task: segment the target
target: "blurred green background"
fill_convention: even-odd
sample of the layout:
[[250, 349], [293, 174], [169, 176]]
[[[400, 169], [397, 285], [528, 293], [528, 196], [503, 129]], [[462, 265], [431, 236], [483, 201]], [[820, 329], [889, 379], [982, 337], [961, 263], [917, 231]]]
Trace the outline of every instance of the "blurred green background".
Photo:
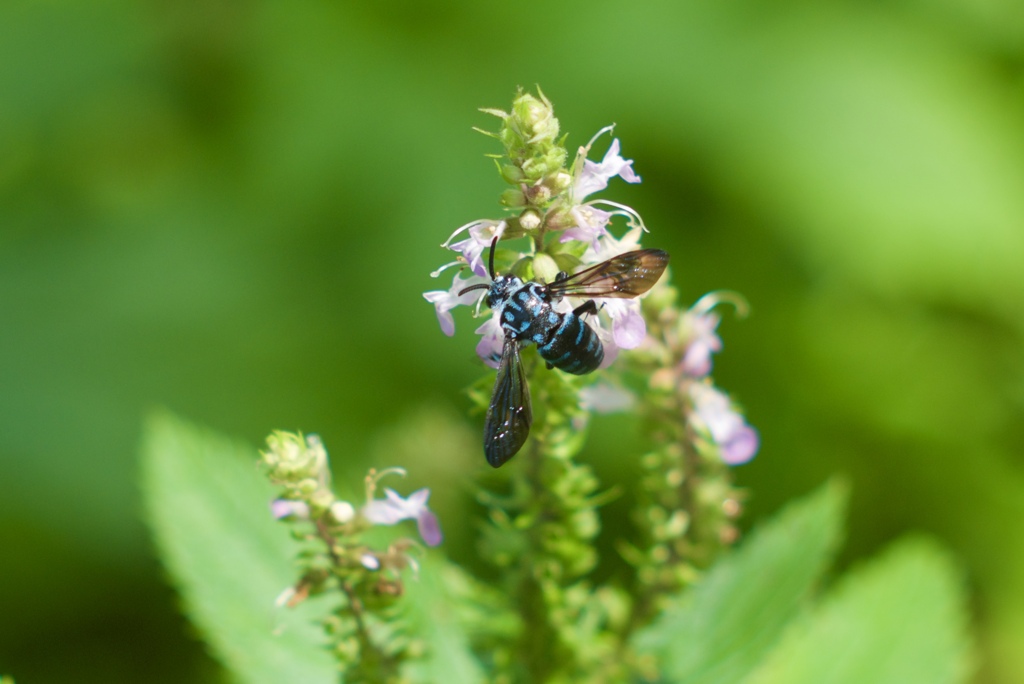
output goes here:
[[[853, 510], [844, 562], [854, 562], [910, 529], [935, 534], [961, 557], [978, 619], [980, 682], [1024, 682], [1024, 10], [1013, 0], [913, 0], [810, 3], [779, 1], [489, 3], [380, 0], [372, 3], [100, 2], [9, 2], [0, 4], [0, 665], [21, 682], [217, 682], [221, 676], [179, 613], [140, 521], [135, 462], [142, 418], [158, 404], [257, 445], [275, 427], [320, 432], [342, 477], [358, 478], [368, 465], [408, 464], [410, 488], [429, 484], [448, 531], [447, 552], [472, 565], [471, 486], [487, 468], [478, 449], [480, 418], [465, 418], [464, 387], [480, 375], [469, 318], [459, 317], [455, 339], [444, 338], [421, 291], [446, 286], [426, 275], [449, 257], [438, 246], [455, 227], [475, 218], [500, 216], [494, 142], [470, 130], [495, 125], [477, 107], [508, 107], [517, 86], [544, 88], [575, 148], [611, 121], [645, 183], [605, 194], [639, 209], [652, 231], [646, 244], [670, 250], [677, 284], [688, 301], [719, 287], [745, 292], [754, 314], [742, 324], [726, 319], [715, 377], [742, 402], [764, 439], [760, 455], [735, 475], [749, 491], [748, 526], [837, 471], [853, 483]], [[628, 430], [611, 420], [586, 455], [607, 482], [633, 474]]]

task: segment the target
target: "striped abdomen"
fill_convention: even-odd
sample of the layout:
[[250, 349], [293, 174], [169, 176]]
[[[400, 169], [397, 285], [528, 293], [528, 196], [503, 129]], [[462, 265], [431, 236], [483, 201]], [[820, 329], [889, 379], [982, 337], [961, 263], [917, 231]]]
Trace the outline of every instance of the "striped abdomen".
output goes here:
[[573, 313], [553, 314], [561, 319], [556, 324], [550, 327], [544, 341], [538, 344], [538, 350], [543, 359], [553, 366], [568, 373], [580, 375], [588, 373], [598, 368], [603, 359], [603, 347], [596, 333], [580, 317]]

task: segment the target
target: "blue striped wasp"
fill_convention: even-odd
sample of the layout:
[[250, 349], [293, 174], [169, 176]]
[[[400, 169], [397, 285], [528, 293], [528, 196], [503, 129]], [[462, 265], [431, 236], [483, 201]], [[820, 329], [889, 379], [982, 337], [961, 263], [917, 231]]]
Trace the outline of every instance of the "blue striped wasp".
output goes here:
[[628, 252], [582, 270], [572, 275], [562, 272], [550, 283], [525, 281], [511, 274], [496, 275], [494, 269], [495, 240], [490, 244], [489, 271], [492, 283], [470, 286], [459, 292], [459, 296], [476, 289], [486, 289], [485, 304], [497, 312], [504, 338], [494, 389], [485, 420], [484, 451], [488, 463], [497, 469], [519, 451], [527, 439], [532, 421], [532, 408], [526, 379], [520, 356], [520, 346], [536, 344], [548, 368], [556, 368], [572, 374], [583, 375], [596, 370], [604, 358], [603, 344], [582, 316], [597, 314], [598, 307], [592, 298], [569, 313], [559, 313], [554, 305], [564, 297], [633, 298], [646, 292], [658, 281], [668, 264], [669, 256], [664, 250], [648, 249]]

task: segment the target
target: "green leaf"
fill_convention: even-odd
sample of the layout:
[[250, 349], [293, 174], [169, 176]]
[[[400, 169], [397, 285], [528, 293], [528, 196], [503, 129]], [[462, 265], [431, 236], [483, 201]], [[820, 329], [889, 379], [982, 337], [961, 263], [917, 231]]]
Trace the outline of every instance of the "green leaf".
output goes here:
[[462, 602], [460, 595], [471, 591], [466, 585], [471, 581], [457, 567], [446, 561], [440, 553], [432, 551], [420, 569], [418, 580], [406, 581], [409, 616], [417, 633], [427, 641], [428, 655], [424, 660], [411, 663], [409, 669], [413, 681], [452, 684], [475, 684], [485, 679], [481, 666], [470, 650], [470, 640], [458, 611]]
[[810, 616], [794, 624], [747, 684], [794, 684], [827, 682], [831, 684], [905, 684], [909, 683], [950, 684], [967, 681], [970, 670], [970, 645], [962, 579], [947, 554], [928, 540], [912, 539], [899, 542], [885, 554], [859, 570], [847, 575]]
[[324, 632], [315, 624], [315, 616], [327, 610], [314, 599], [293, 610], [275, 608], [275, 597], [297, 580], [292, 562], [297, 549], [285, 526], [273, 520], [267, 507], [275, 492], [257, 471], [255, 450], [189, 424], [165, 412], [157, 412], [147, 420], [142, 451], [142, 484], [146, 516], [162, 559], [183, 600], [184, 608], [214, 654], [239, 682], [249, 684], [291, 682], [316, 683], [336, 682], [336, 666], [326, 650]]
[[790, 505], [771, 521], [755, 531], [739, 549], [718, 562], [701, 582], [665, 611], [657, 621], [639, 635], [637, 644], [640, 649], [653, 651], [661, 664], [666, 681], [694, 684], [734, 684], [752, 671], [780, 636], [786, 624], [798, 613], [833, 556], [839, 541], [846, 498], [845, 488], [831, 482], [805, 499]]

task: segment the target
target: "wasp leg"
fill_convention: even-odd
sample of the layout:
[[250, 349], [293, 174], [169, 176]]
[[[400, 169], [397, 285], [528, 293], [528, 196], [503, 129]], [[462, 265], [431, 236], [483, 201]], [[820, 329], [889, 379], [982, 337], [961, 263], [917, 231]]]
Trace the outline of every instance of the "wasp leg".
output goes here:
[[598, 312], [598, 308], [594, 300], [589, 300], [573, 310], [573, 314], [578, 317], [581, 317], [586, 314], [594, 315]]

